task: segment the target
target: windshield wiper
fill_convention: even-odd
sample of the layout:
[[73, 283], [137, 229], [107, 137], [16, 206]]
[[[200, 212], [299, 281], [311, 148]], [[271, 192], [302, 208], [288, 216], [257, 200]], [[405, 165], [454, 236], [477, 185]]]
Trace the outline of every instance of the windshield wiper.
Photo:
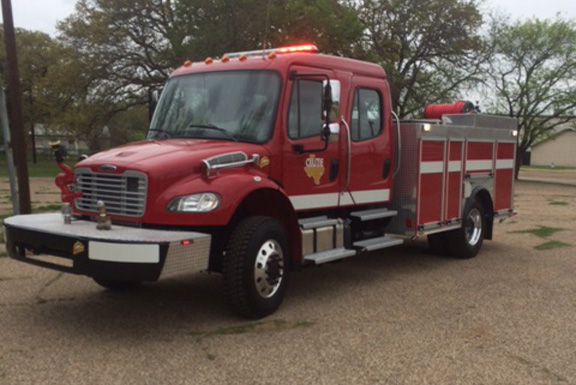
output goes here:
[[[167, 131], [163, 129], [155, 128], [151, 128], [150, 127], [149, 132], [155, 132], [159, 134], [162, 134], [168, 139], [172, 138], [172, 135]], [[156, 137], [155, 135], [154, 140]]]
[[232, 134], [225, 129], [214, 125], [212, 124], [198, 124], [192, 123], [187, 126], [190, 128], [200, 128], [214, 130], [220, 132], [224, 134], [233, 141], [238, 142], [238, 139], [233, 136]]

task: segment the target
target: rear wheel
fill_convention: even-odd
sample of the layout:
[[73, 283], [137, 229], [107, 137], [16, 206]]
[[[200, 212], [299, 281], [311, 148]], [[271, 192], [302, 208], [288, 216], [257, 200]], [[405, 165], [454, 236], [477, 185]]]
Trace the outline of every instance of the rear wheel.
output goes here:
[[463, 217], [462, 227], [447, 234], [447, 242], [449, 250], [449, 254], [453, 257], [463, 259], [473, 258], [477, 255], [483, 243], [486, 227], [486, 220], [484, 207], [478, 200], [474, 200], [467, 209]]
[[228, 242], [223, 260], [223, 274], [225, 294], [230, 305], [241, 316], [255, 319], [264, 317], [276, 311], [282, 302], [286, 289], [289, 270], [288, 251], [283, 228], [278, 221], [269, 217], [258, 216], [245, 219], [233, 232]]
[[99, 285], [107, 289], [115, 291], [122, 291], [131, 289], [140, 286], [142, 282], [138, 281], [130, 281], [112, 280], [98, 279], [94, 278], [94, 281]]

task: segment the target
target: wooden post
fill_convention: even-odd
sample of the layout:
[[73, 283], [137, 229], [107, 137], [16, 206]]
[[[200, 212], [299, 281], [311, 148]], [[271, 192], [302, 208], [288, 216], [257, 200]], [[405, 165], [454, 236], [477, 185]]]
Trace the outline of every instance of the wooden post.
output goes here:
[[26, 144], [22, 113], [22, 100], [20, 85], [20, 79], [18, 67], [14, 27], [11, 2], [10, 0], [2, 0], [2, 8], [4, 27], [4, 38], [6, 50], [7, 70], [7, 82], [10, 126], [14, 155], [14, 160], [16, 164], [20, 213], [28, 215], [31, 211], [31, 207]]

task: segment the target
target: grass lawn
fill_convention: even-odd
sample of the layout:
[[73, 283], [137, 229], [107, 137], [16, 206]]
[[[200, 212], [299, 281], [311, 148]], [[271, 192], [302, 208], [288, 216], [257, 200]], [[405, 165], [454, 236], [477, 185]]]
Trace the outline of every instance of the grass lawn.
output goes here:
[[[60, 171], [52, 155], [38, 154], [37, 159], [37, 164], [32, 163], [31, 156], [28, 162], [28, 169], [29, 177], [55, 177]], [[6, 157], [5, 153], [0, 153], [0, 177], [8, 177], [8, 169]]]

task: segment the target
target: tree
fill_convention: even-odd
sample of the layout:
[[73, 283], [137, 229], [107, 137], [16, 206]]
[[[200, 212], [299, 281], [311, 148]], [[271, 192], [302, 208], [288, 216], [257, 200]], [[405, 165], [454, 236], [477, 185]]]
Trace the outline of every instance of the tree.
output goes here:
[[61, 46], [58, 53], [60, 60], [57, 66], [52, 66], [43, 81], [48, 85], [45, 90], [50, 109], [59, 112], [52, 114], [48, 123], [60, 132], [66, 132], [82, 138], [88, 143], [90, 151], [94, 152], [108, 147], [109, 132], [105, 130], [106, 126], [115, 115], [143, 103], [137, 92], [130, 94], [130, 89], [119, 94], [115, 85], [105, 80], [101, 82], [98, 77], [100, 73], [98, 66], [92, 66], [89, 58], [73, 47]]
[[85, 137], [92, 137], [97, 150], [101, 130], [116, 113], [147, 102], [149, 87], [158, 87], [165, 82], [171, 71], [187, 60], [198, 61], [210, 56], [218, 56], [230, 51], [251, 50], [261, 47], [315, 41], [325, 48], [325, 52], [336, 53], [350, 46], [360, 35], [363, 29], [354, 12], [333, 0], [289, 0], [283, 1], [269, 0], [80, 0], [76, 6], [76, 12], [59, 25], [60, 39], [71, 58], [51, 76], [61, 85], [55, 96], [66, 108], [63, 124], [71, 126], [74, 121]]
[[66, 43], [80, 48], [82, 53], [91, 58], [90, 63], [99, 69], [101, 81], [106, 81], [128, 90], [162, 84], [172, 70], [188, 59], [198, 61], [210, 56], [221, 56], [224, 52], [258, 49], [266, 39], [267, 46], [306, 41], [315, 41], [326, 45], [325, 52], [338, 52], [342, 47], [351, 46], [352, 42], [360, 36], [362, 27], [356, 18], [355, 12], [332, 0], [289, 0], [285, 1], [271, 0], [270, 7], [269, 28], [266, 28], [267, 0], [82, 0], [77, 4], [75, 13], [60, 24], [61, 36]]
[[[46, 97], [46, 84], [44, 80], [50, 69], [58, 63], [59, 59], [56, 53], [57, 52], [58, 42], [45, 33], [20, 29], [16, 29], [16, 42], [18, 51], [19, 69], [21, 80], [22, 101], [24, 125], [29, 132], [33, 134], [36, 123], [45, 123], [50, 120], [55, 111], [49, 109], [49, 101]], [[3, 73], [4, 71], [6, 58], [3, 46], [2, 32], [0, 31], [0, 64]], [[4, 80], [7, 76], [3, 74]], [[33, 145], [33, 140], [29, 142]]]
[[574, 119], [576, 112], [576, 29], [575, 22], [558, 19], [553, 21], [547, 20], [530, 20], [511, 24], [496, 22], [491, 26], [490, 40], [495, 50], [495, 54], [486, 70], [488, 88], [495, 98], [491, 108], [491, 112], [507, 115], [518, 120], [519, 135], [516, 177], [525, 153], [534, 143], [550, 134], [554, 128]]
[[480, 70], [480, 65], [488, 56], [479, 33], [483, 21], [476, 0], [363, 0], [358, 3], [353, 1], [366, 28], [363, 39], [356, 47], [356, 57], [381, 64], [386, 71], [390, 85], [393, 109], [399, 112], [400, 117], [414, 117], [426, 103], [448, 101], [456, 96], [459, 90], [463, 85], [477, 81]]

